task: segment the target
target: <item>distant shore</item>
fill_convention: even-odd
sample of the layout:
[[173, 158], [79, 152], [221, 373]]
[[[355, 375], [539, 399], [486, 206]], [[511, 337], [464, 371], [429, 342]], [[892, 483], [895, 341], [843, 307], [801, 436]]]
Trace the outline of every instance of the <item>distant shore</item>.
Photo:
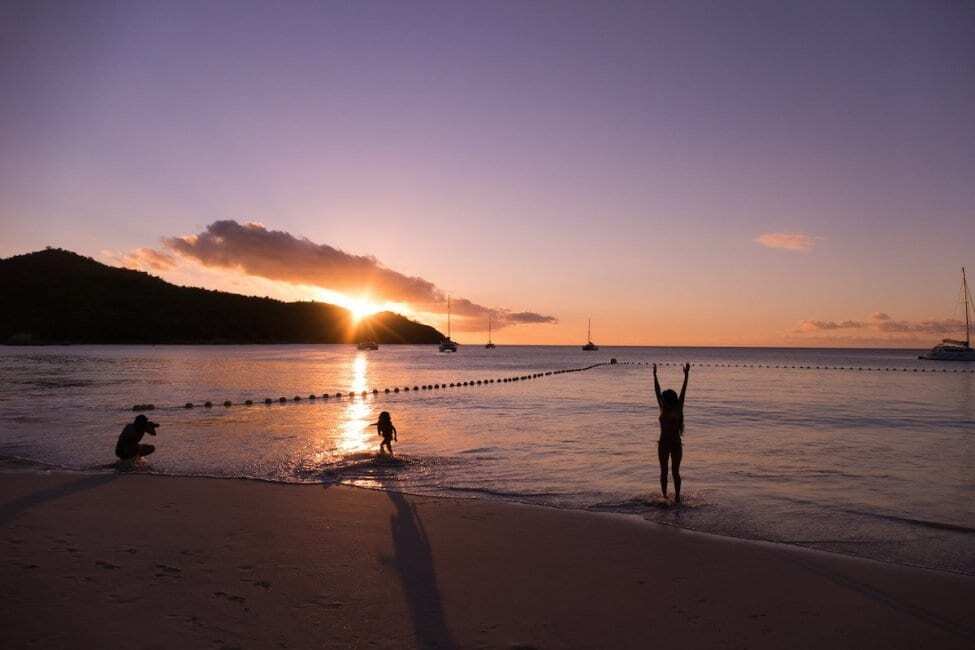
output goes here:
[[969, 606], [975, 596], [975, 579], [770, 544], [738, 541], [649, 524], [635, 518], [470, 500], [424, 497], [344, 487], [306, 486], [141, 475], [40, 473], [35, 470], [0, 473], [0, 538], [6, 562], [0, 563], [0, 626], [10, 647], [237, 647], [485, 647], [522, 648], [581, 647], [714, 647], [967, 648], [975, 639]]

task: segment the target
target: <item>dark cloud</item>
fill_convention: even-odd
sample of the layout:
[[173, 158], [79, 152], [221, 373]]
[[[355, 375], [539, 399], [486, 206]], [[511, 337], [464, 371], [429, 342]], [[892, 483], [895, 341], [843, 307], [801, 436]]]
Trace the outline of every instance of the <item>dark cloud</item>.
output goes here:
[[965, 322], [955, 319], [945, 319], [943, 320], [929, 320], [916, 322], [889, 320], [881, 322], [877, 326], [880, 331], [890, 333], [917, 333], [940, 334], [959, 334], [964, 332], [965, 326]]
[[219, 267], [239, 270], [247, 274], [290, 283], [312, 285], [344, 292], [359, 292], [368, 288], [372, 295], [399, 302], [436, 302], [442, 300], [442, 295], [433, 284], [421, 278], [408, 276], [384, 267], [374, 257], [353, 255], [324, 244], [317, 244], [305, 238], [298, 238], [286, 232], [270, 230], [257, 223], [240, 224], [232, 219], [213, 222], [201, 234], [163, 239], [164, 245], [172, 251], [209, 267]]
[[802, 321], [795, 333], [806, 333], [869, 328], [883, 334], [949, 334], [964, 333], [965, 323], [956, 319], [913, 321], [901, 321], [895, 320], [889, 315], [883, 312], [878, 312], [871, 315], [871, 322], [848, 320], [838, 322], [834, 321], [810, 320]]
[[835, 321], [809, 320], [801, 322], [797, 330], [799, 332], [827, 331], [832, 330], [857, 329], [866, 327], [866, 324], [860, 321], [849, 320], [838, 322]]
[[[442, 290], [423, 278], [403, 274], [383, 266], [375, 257], [356, 255], [282, 231], [270, 230], [260, 223], [240, 223], [234, 220], [214, 221], [200, 234], [163, 238], [165, 252], [142, 247], [120, 258], [126, 265], [165, 271], [175, 266], [178, 256], [195, 261], [206, 267], [232, 269], [250, 275], [287, 283], [309, 285], [354, 295], [366, 292], [375, 300], [408, 303], [419, 311], [445, 312], [446, 295]], [[504, 308], [493, 308], [477, 304], [465, 298], [451, 298], [451, 310], [457, 330], [472, 331], [486, 330], [489, 317], [495, 329], [518, 324], [558, 322], [555, 317], [528, 311], [514, 312]]]
[[533, 312], [515, 312], [507, 315], [509, 320], [516, 323], [554, 323], [558, 321], [555, 317], [540, 314]]

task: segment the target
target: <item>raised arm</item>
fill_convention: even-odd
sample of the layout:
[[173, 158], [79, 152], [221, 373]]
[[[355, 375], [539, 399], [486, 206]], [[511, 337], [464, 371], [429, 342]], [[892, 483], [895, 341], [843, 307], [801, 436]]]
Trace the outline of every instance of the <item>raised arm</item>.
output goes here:
[[654, 362], [653, 366], [653, 370], [654, 388], [657, 401], [659, 406], [662, 406], [662, 402], [661, 391], [657, 375], [657, 366]]
[[683, 368], [684, 372], [684, 378], [681, 390], [679, 396], [679, 400], [682, 406], [684, 402], [688, 381], [689, 376], [690, 364], [686, 362]]

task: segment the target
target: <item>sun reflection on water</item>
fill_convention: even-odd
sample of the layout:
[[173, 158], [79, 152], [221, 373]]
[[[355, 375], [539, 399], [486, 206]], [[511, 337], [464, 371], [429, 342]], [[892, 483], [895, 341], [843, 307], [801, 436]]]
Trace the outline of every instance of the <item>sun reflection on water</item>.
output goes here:
[[357, 396], [350, 399], [343, 412], [340, 427], [341, 432], [338, 442], [338, 450], [342, 455], [372, 450], [374, 440], [369, 435], [368, 426], [371, 422], [371, 408], [361, 396], [362, 392], [367, 390], [368, 367], [368, 358], [364, 352], [360, 352], [354, 358], [351, 365], [351, 390]]

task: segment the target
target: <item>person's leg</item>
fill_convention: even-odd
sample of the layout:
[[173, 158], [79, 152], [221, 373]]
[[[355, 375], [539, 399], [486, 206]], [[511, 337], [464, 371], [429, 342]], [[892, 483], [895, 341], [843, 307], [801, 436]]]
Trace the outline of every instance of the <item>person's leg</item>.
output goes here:
[[677, 444], [671, 450], [671, 462], [675, 488], [675, 500], [680, 502], [681, 480], [679, 471], [682, 458], [682, 444]]
[[668, 471], [667, 467], [668, 463], [668, 451], [667, 446], [662, 441], [658, 441], [658, 457], [660, 465], [660, 481], [662, 494], [666, 499], [667, 495]]
[[155, 450], [154, 445], [148, 444], [139, 444], [139, 456], [146, 456], [152, 454]]

